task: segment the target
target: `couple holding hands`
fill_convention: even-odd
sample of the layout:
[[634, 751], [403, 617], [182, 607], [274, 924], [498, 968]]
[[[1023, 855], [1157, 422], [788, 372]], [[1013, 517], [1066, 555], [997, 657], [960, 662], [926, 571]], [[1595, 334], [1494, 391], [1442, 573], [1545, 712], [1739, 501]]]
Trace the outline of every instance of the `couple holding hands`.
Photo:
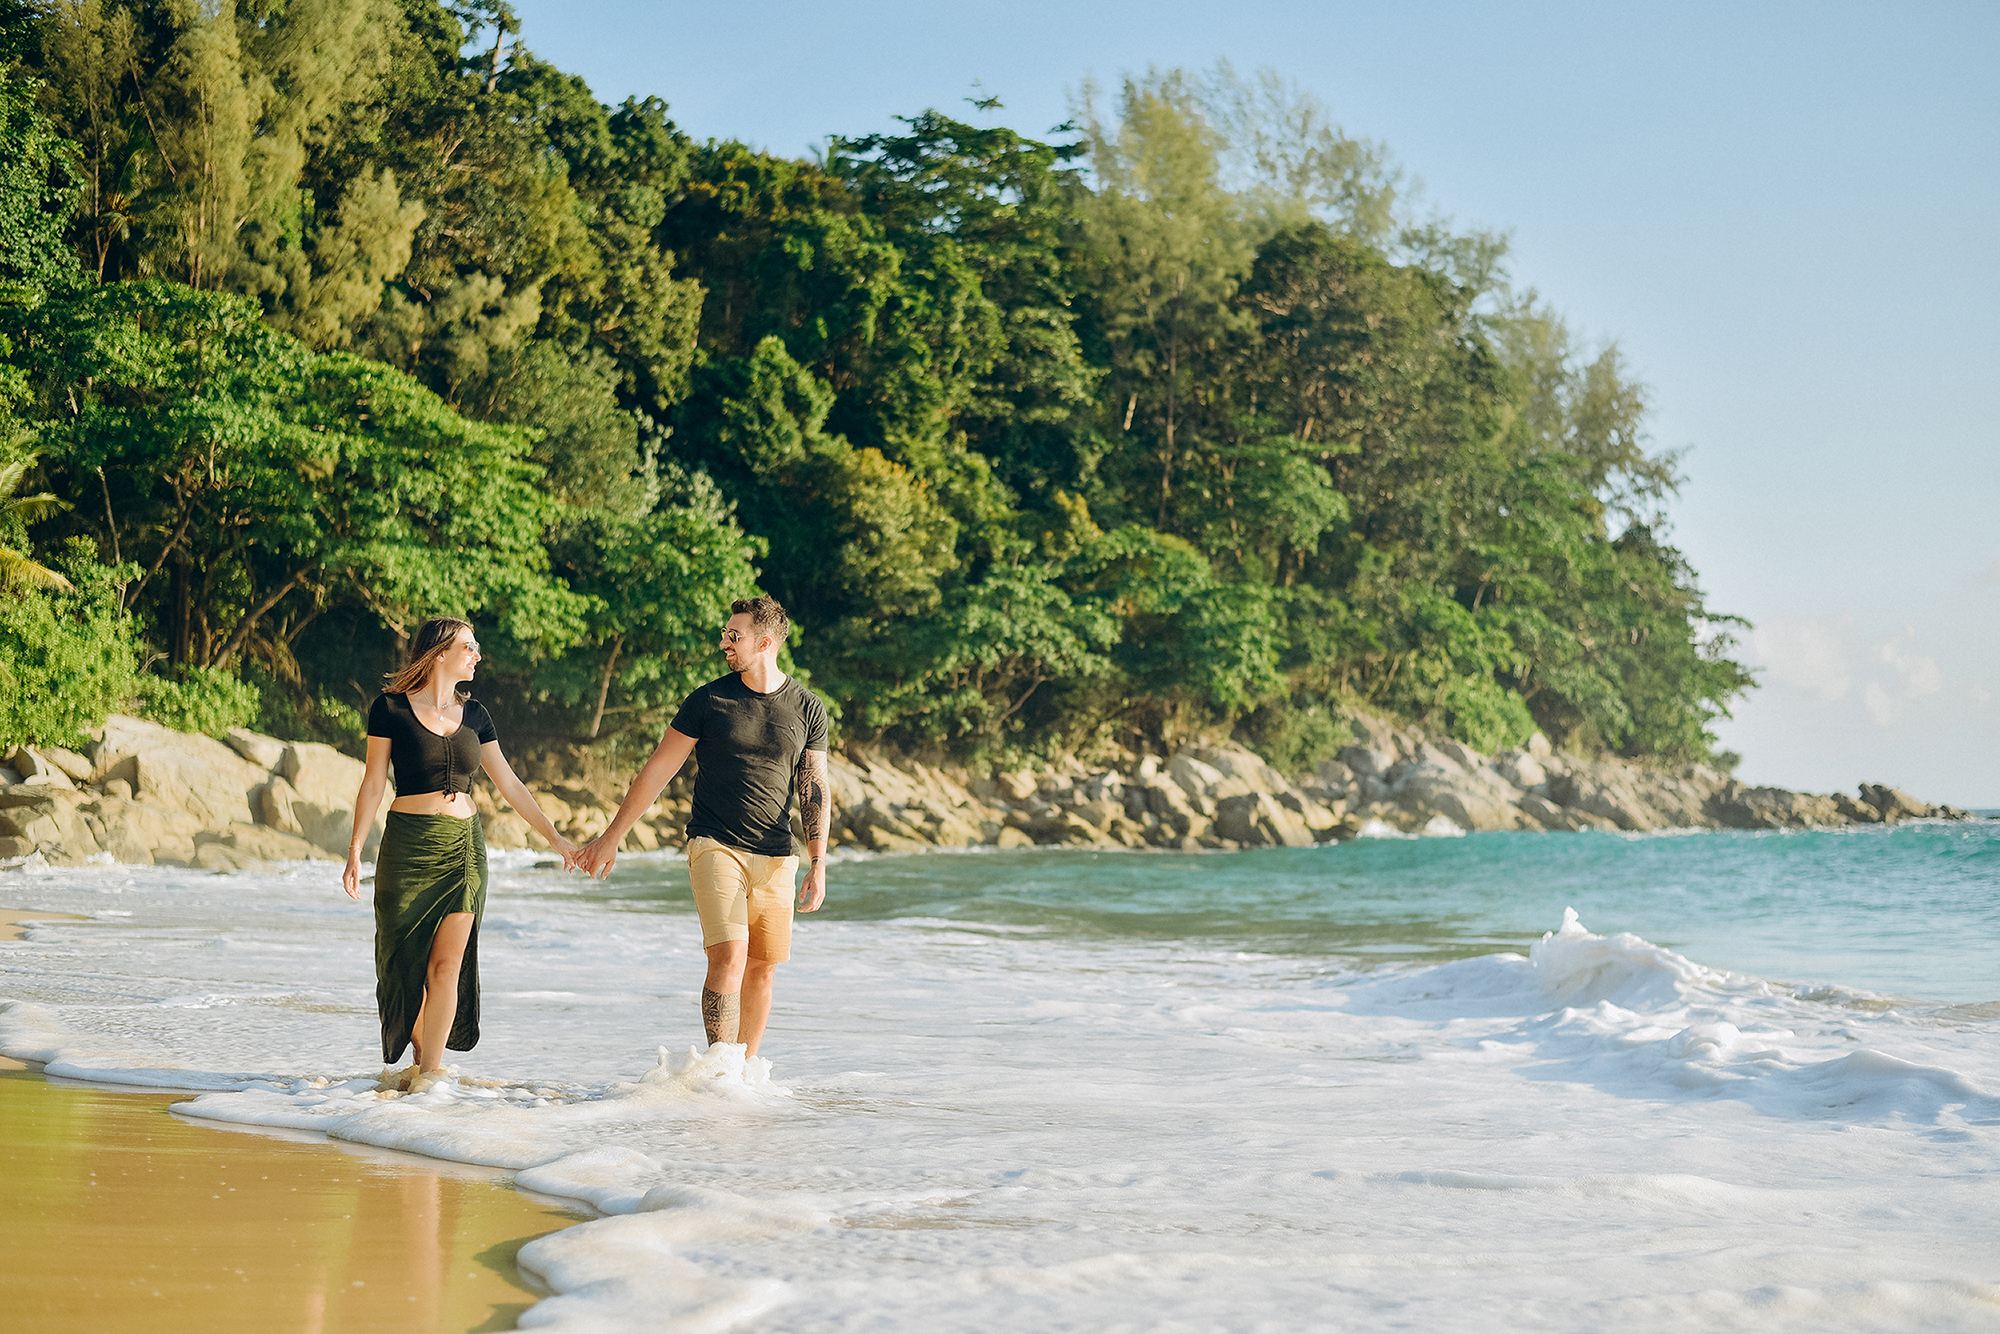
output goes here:
[[823, 903], [830, 806], [825, 705], [775, 664], [791, 623], [773, 598], [735, 600], [719, 644], [730, 672], [689, 695], [602, 835], [580, 848], [558, 833], [505, 759], [490, 714], [464, 690], [481, 658], [471, 625], [449, 617], [426, 621], [413, 639], [411, 663], [391, 677], [369, 710], [366, 771], [358, 795], [343, 888], [359, 901], [361, 849], [392, 771], [396, 790], [377, 854], [375, 884], [377, 995], [384, 1061], [392, 1065], [413, 1044], [416, 1058], [402, 1086], [418, 1092], [441, 1077], [445, 1050], [470, 1050], [479, 1039], [478, 932], [488, 881], [485, 841], [469, 796], [473, 775], [483, 768], [500, 794], [564, 859], [565, 868], [608, 875], [622, 840], [692, 754], [698, 767], [685, 851], [708, 962], [701, 1007], [709, 1043], [741, 1041], [754, 1056], [769, 1017], [775, 966], [788, 959], [798, 859], [793, 853], [791, 802], [796, 794], [811, 864], [795, 895], [798, 911], [814, 911]]

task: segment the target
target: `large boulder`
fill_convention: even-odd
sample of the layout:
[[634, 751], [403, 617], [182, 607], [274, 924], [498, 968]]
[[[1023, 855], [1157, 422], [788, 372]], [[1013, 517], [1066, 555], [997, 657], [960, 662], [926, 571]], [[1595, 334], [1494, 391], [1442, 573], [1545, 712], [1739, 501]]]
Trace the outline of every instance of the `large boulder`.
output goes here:
[[222, 831], [203, 831], [194, 836], [194, 849], [189, 865], [215, 871], [231, 871], [249, 869], [269, 862], [325, 859], [325, 854], [303, 838], [264, 826], [238, 822]]
[[1210, 792], [1224, 782], [1224, 774], [1185, 751], [1174, 755], [1166, 767], [1167, 778], [1186, 795], [1191, 806], [1205, 817], [1211, 815], [1213, 809], [1209, 799]]
[[1898, 789], [1884, 785], [1863, 784], [1858, 788], [1862, 801], [1877, 810], [1881, 823], [1894, 823], [1907, 819], [1925, 818], [1933, 814], [1933, 808]]
[[[354, 830], [355, 805], [366, 764], [321, 743], [292, 743], [287, 745], [277, 765], [277, 776], [290, 786], [291, 792], [282, 794], [293, 816], [287, 831], [297, 833], [317, 848], [344, 859]], [[363, 857], [373, 856], [384, 823], [384, 810], [375, 811], [364, 842]]]
[[1537, 757], [1520, 750], [1510, 750], [1497, 753], [1490, 765], [1496, 774], [1511, 785], [1522, 790], [1534, 789], [1547, 782], [1549, 777], [1548, 771]]
[[195, 837], [204, 831], [202, 823], [188, 813], [156, 803], [134, 801], [107, 795], [84, 809], [97, 821], [101, 848], [121, 864], [136, 865], [165, 864], [191, 864], [196, 851]]
[[1189, 838], [1198, 839], [1209, 832], [1209, 817], [1196, 807], [1184, 788], [1175, 782], [1159, 782], [1144, 789], [1149, 812], [1176, 845]]
[[59, 800], [55, 791], [43, 784], [15, 786], [0, 794], [0, 840], [6, 840], [1, 856], [22, 856], [40, 850], [64, 847], [73, 839], [74, 816], [68, 803]]
[[205, 828], [218, 829], [254, 820], [249, 793], [268, 779], [268, 771], [242, 758], [236, 751], [212, 738], [184, 733], [142, 720], [113, 714], [105, 724], [103, 739], [92, 748], [93, 780], [101, 784], [114, 777], [126, 778], [140, 798], [192, 816]]
[[[1388, 775], [1391, 792], [1396, 803], [1425, 822], [1441, 814], [1462, 830], [1494, 831], [1519, 828], [1525, 823], [1515, 803], [1519, 793], [1480, 763], [1468, 768], [1453, 755], [1426, 743], [1418, 746], [1411, 758], [1395, 766]], [[1478, 762], [1478, 753], [1458, 747], [1466, 755]]]
[[281, 762], [286, 748], [286, 742], [239, 727], [227, 730], [222, 740], [243, 758], [267, 770], [276, 769]]
[[1213, 828], [1216, 835], [1248, 847], [1265, 846], [1308, 847], [1316, 840], [1300, 814], [1288, 809], [1266, 791], [1253, 792], [1221, 797], [1217, 802]]
[[1707, 803], [1707, 813], [1713, 822], [1725, 828], [1751, 829], [1808, 828], [1846, 823], [1833, 799], [1771, 787], [1748, 787], [1732, 781], [1716, 792]]
[[1624, 831], [1646, 831], [1668, 827], [1670, 823], [1641, 796], [1628, 775], [1611, 766], [1579, 766], [1569, 772], [1553, 776], [1548, 783], [1551, 798], [1561, 806], [1608, 820]]

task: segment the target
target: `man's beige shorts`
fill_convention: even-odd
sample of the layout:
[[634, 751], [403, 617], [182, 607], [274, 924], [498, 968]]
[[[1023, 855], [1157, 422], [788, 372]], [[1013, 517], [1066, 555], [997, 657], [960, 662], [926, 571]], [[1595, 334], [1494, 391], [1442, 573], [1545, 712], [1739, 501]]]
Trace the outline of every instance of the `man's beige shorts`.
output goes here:
[[788, 961], [799, 858], [757, 855], [703, 836], [689, 840], [685, 850], [694, 897], [703, 930], [704, 949], [729, 940], [747, 940], [749, 958], [774, 963]]

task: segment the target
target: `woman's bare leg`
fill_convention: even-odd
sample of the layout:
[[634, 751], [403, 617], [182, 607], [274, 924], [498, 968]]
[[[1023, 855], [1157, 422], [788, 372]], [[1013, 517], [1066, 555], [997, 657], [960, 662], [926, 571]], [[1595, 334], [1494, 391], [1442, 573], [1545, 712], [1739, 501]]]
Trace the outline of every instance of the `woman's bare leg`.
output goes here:
[[474, 914], [461, 912], [446, 915], [435, 934], [426, 973], [425, 994], [412, 1035], [420, 1071], [429, 1071], [442, 1068], [446, 1045], [457, 1010], [459, 972], [475, 918]]

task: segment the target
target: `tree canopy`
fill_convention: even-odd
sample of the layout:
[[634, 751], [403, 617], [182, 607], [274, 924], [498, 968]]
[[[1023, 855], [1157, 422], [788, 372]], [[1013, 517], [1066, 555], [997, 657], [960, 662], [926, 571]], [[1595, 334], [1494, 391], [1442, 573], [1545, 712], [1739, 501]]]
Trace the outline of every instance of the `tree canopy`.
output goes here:
[[1504, 240], [1423, 215], [1386, 148], [1347, 137], [1315, 101], [1272, 75], [1153, 70], [1080, 95], [1074, 124], [1042, 141], [992, 123], [994, 106], [912, 113], [895, 133], [832, 138], [810, 162], [681, 133], [658, 97], [610, 105], [527, 49], [505, 4], [321, 0], [192, 7], [149, 0], [46, 1], [13, 22], [0, 103], [0, 468], [36, 502], [0, 538], [20, 560], [57, 552], [90, 586], [33, 593], [116, 619], [160, 691], [223, 678], [252, 685], [266, 726], [341, 739], [415, 618], [469, 613], [491, 648], [485, 695], [510, 725], [575, 738], [649, 727], [717, 666], [710, 643], [731, 598], [768, 590], [799, 625], [792, 661], [830, 700], [847, 734], [966, 752], [1157, 744], [1233, 728], [1288, 766], [1326, 752], [1340, 711], [1365, 703], [1493, 749], [1543, 729], [1563, 745], [1674, 759], [1707, 755], [1710, 724], [1751, 682], [1665, 524], [1679, 471], [1646, 437], [1647, 396], [1615, 346], [1584, 346], [1537, 296], [1508, 286]]

